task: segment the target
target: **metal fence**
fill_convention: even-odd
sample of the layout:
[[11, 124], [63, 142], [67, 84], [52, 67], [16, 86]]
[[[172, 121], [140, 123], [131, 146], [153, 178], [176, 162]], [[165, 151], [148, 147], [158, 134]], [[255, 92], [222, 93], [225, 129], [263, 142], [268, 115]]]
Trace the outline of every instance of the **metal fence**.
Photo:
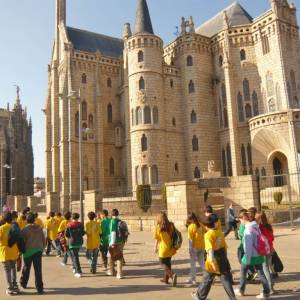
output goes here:
[[300, 223], [300, 173], [293, 173], [291, 174], [281, 174], [269, 176], [264, 176], [258, 177], [258, 181], [260, 204], [262, 209], [268, 212], [272, 216], [275, 223], [289, 223], [293, 226]]

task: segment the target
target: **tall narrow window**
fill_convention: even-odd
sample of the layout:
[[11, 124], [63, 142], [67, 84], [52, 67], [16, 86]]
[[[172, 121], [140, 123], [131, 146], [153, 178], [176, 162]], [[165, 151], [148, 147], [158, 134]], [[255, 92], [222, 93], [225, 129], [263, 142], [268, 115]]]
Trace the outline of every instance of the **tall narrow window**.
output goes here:
[[197, 123], [197, 115], [194, 110], [192, 110], [191, 115], [191, 123], [193, 124]]
[[255, 171], [255, 176], [258, 177], [260, 176], [260, 173], [259, 168], [256, 168]]
[[137, 107], [136, 110], [136, 125], [142, 124], [142, 111], [141, 107]]
[[245, 118], [244, 120], [244, 112], [243, 99], [241, 94], [239, 91], [237, 98], [238, 108], [239, 120], [240, 122], [244, 122]]
[[269, 112], [275, 112], [276, 110], [276, 106], [274, 98], [271, 98], [268, 102], [268, 106]]
[[224, 106], [227, 106], [227, 99], [226, 88], [225, 84], [222, 84], [221, 89], [222, 101]]
[[293, 101], [293, 107], [295, 108], [299, 108], [299, 100], [297, 96], [294, 96]]
[[219, 57], [219, 66], [222, 67], [223, 65], [223, 57], [221, 54]]
[[144, 124], [151, 124], [151, 110], [149, 106], [145, 106], [144, 109]]
[[112, 82], [111, 78], [108, 78], [107, 81], [107, 87], [111, 88], [112, 86]]
[[155, 106], [153, 109], [153, 122], [154, 124], [158, 124], [159, 122], [159, 115], [158, 108]]
[[172, 78], [170, 81], [170, 87], [173, 88], [174, 86], [174, 82]]
[[293, 92], [297, 90], [297, 86], [296, 81], [295, 73], [292, 69], [290, 72], [290, 77], [291, 87]]
[[109, 163], [109, 172], [110, 176], [114, 176], [115, 174], [115, 163], [113, 158], [110, 158]]
[[240, 52], [240, 60], [242, 61], [246, 60], [246, 53], [244, 49], [243, 48]]
[[84, 72], [81, 77], [81, 80], [82, 84], [86, 84], [87, 82], [87, 76]]
[[82, 116], [82, 120], [87, 120], [87, 102], [84, 100], [81, 104], [81, 109], [82, 111], [81, 110]]
[[144, 152], [148, 150], [148, 145], [147, 138], [145, 134], [144, 133], [141, 139], [141, 148], [142, 152]]
[[194, 82], [191, 80], [190, 80], [188, 88], [190, 94], [193, 93], [195, 93], [195, 89]]
[[88, 124], [84, 123], [82, 125], [82, 138], [85, 142], [87, 139], [87, 125]]
[[187, 58], [187, 66], [193, 66], [193, 58], [190, 54]]
[[144, 55], [143, 51], [140, 50], [138, 53], [138, 62], [143, 62], [144, 60]]
[[112, 123], [113, 119], [113, 115], [112, 106], [111, 104], [108, 104], [107, 109], [107, 121], [108, 123]]
[[135, 124], [135, 113], [133, 108], [131, 111], [131, 118], [132, 126], [136, 125]]
[[253, 111], [253, 115], [255, 116], [259, 115], [259, 110], [258, 97], [256, 91], [253, 91], [252, 96], [252, 101]]
[[192, 148], [193, 152], [195, 152], [199, 151], [199, 143], [198, 139], [196, 135], [194, 135], [192, 141]]
[[223, 126], [223, 116], [222, 107], [221, 98], [219, 98], [219, 125], [221, 129]]
[[262, 38], [262, 49], [263, 55], [264, 55], [270, 52], [269, 40], [267, 35], [263, 35]]
[[136, 185], [140, 185], [141, 184], [140, 167], [138, 166], [136, 166], [135, 169]]
[[139, 81], [139, 90], [144, 90], [145, 88], [145, 82], [143, 77], [141, 77]]
[[281, 110], [282, 108], [281, 95], [280, 86], [278, 82], [276, 85], [276, 101], [278, 106], [278, 110]]
[[261, 170], [261, 176], [264, 177], [266, 176], [266, 169], [263, 167]]
[[274, 87], [273, 76], [271, 72], [268, 72], [266, 76], [266, 80], [267, 92], [268, 97], [270, 97], [274, 95]]
[[174, 118], [172, 118], [172, 123], [173, 127], [176, 127], [176, 119]]
[[143, 167], [142, 165], [142, 184], [145, 185], [149, 184], [149, 171], [148, 166], [144, 165]]
[[232, 177], [231, 176], [233, 175], [232, 168], [232, 161], [231, 152], [231, 148], [228, 142], [226, 149], [227, 164], [228, 172], [228, 176]]
[[246, 150], [244, 144], [242, 144], [241, 149], [242, 166], [245, 167], [246, 167], [247, 163], [246, 156]]
[[250, 88], [249, 81], [245, 78], [243, 82], [243, 89], [244, 97], [244, 101], [249, 101], [251, 100], [250, 95]]
[[247, 149], [248, 164], [248, 165], [251, 169], [252, 167], [252, 153], [251, 146], [248, 142]]
[[224, 148], [222, 150], [222, 162], [223, 172], [223, 176], [227, 177], [228, 173], [227, 174], [227, 169], [226, 156], [226, 152]]
[[179, 171], [178, 163], [176, 162], [174, 166], [174, 169], [177, 174]]
[[229, 126], [228, 121], [228, 113], [227, 108], [224, 108], [223, 111], [224, 126], [224, 128], [228, 128], [228, 124]]
[[159, 184], [159, 174], [158, 167], [155, 165], [154, 164], [151, 168], [151, 184], [155, 185]]
[[194, 177], [195, 179], [199, 179], [201, 177], [201, 173], [199, 167], [195, 167], [194, 172]]
[[252, 109], [250, 104], [246, 104], [245, 107], [245, 111], [246, 119], [248, 119], [252, 118]]
[[89, 133], [89, 137], [92, 138], [94, 138], [94, 123], [93, 116], [94, 115], [90, 114], [88, 120], [88, 128], [90, 129], [91, 133]]
[[75, 115], [75, 137], [79, 138], [77, 137], [79, 137], [79, 113], [78, 111]]
[[290, 108], [293, 108], [293, 102], [292, 95], [291, 86], [289, 82], [287, 82], [287, 86], [288, 96], [289, 100]]

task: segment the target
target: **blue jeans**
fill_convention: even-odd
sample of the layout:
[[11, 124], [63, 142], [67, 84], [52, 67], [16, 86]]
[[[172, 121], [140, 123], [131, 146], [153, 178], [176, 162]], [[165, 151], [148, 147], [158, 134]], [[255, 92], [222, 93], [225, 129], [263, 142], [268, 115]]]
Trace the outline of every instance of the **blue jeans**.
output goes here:
[[202, 273], [204, 270], [204, 250], [197, 250], [193, 248], [191, 249], [189, 249], [190, 255], [191, 261], [190, 259], [191, 267], [191, 280], [195, 280], [196, 282], [196, 264], [198, 263], [200, 267]]
[[87, 250], [86, 255], [87, 258], [91, 268], [96, 269], [98, 258], [99, 249], [97, 248], [95, 249]]
[[81, 274], [82, 272], [79, 258], [79, 254], [80, 248], [72, 248], [71, 250], [70, 248], [71, 259], [72, 257], [73, 268], [75, 271], [75, 273], [79, 273]]
[[[254, 266], [258, 274], [261, 282], [263, 286], [263, 293], [264, 295], [268, 295], [270, 294], [270, 290], [269, 285], [263, 270], [262, 264], [258, 265], [256, 265]], [[247, 276], [248, 270], [253, 266], [249, 265], [245, 265], [241, 264], [240, 290], [242, 294], [243, 293], [245, 292]]]
[[70, 257], [72, 261], [72, 257], [70, 251], [71, 250], [66, 250], [64, 253], [62, 262], [65, 264], [67, 264], [68, 261], [68, 257]]

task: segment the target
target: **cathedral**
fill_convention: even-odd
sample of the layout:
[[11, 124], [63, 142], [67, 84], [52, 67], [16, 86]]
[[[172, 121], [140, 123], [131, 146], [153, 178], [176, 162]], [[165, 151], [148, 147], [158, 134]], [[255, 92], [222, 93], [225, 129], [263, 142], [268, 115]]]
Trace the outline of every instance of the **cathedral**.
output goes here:
[[56, 13], [55, 36], [51, 62], [48, 68], [48, 93], [45, 110], [46, 122], [46, 193], [58, 195], [60, 210], [70, 209], [73, 201], [79, 200], [80, 182], [84, 191], [97, 190], [105, 195], [114, 192], [126, 195], [135, 191], [138, 185], [149, 184], [153, 190], [158, 190], [166, 182], [191, 181], [202, 177], [207, 170], [208, 161], [213, 161], [216, 169], [225, 177], [248, 175], [264, 176], [299, 172], [300, 134], [300, 45], [295, 6], [286, 0], [270, 0], [270, 9], [254, 19], [237, 1], [200, 26], [195, 25], [192, 17], [182, 17], [180, 29], [175, 39], [167, 45], [155, 34], [146, 0], [138, 0], [135, 25], [125, 24], [122, 39], [66, 26], [66, 0], [56, 0]]
[[19, 93], [20, 89], [17, 86], [17, 97], [13, 108], [11, 111], [8, 104], [7, 109], [0, 109], [0, 140], [1, 180], [1, 199], [4, 201], [7, 195], [20, 195], [29, 196], [33, 195], [34, 167], [32, 141], [32, 127], [31, 118], [28, 121], [26, 107], [24, 110], [21, 104]]

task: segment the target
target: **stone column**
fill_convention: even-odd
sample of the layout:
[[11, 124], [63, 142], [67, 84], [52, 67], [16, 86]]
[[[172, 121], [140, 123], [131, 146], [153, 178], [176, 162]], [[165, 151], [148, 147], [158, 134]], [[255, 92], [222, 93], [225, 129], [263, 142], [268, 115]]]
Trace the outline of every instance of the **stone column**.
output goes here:
[[85, 218], [87, 214], [87, 213], [91, 211], [98, 213], [102, 208], [102, 194], [97, 190], [92, 190], [90, 191], [85, 191], [84, 194], [84, 208]]
[[14, 207], [17, 212], [22, 212], [27, 206], [27, 198], [24, 196], [15, 196], [14, 199]]
[[46, 197], [46, 201], [47, 213], [51, 212], [52, 211], [56, 212], [59, 211], [60, 207], [60, 201], [58, 193], [50, 192], [51, 193], [47, 193]]

